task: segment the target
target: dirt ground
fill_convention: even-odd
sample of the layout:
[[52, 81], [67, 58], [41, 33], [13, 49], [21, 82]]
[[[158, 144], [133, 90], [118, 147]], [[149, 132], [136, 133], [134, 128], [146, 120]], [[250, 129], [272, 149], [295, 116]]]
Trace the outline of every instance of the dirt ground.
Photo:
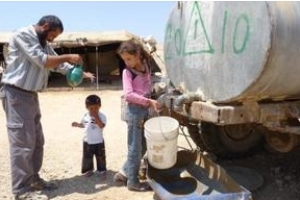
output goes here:
[[[118, 186], [113, 183], [113, 175], [119, 170], [123, 163], [126, 156], [126, 124], [120, 120], [120, 101], [121, 89], [120, 85], [109, 87], [105, 84], [101, 84], [98, 90], [82, 89], [58, 91], [48, 91], [39, 94], [42, 114], [42, 120], [45, 137], [45, 153], [43, 166], [41, 172], [41, 176], [48, 180], [57, 180], [60, 186], [58, 190], [46, 193], [51, 199], [60, 200], [88, 200], [97, 199], [120, 200], [130, 199], [131, 200], [142, 200], [153, 199], [153, 192], [131, 192], [122, 186]], [[230, 161], [218, 161], [222, 164], [229, 164], [243, 166], [254, 169], [262, 175], [264, 179], [264, 185], [260, 188], [252, 193], [255, 200], [291, 200], [300, 199], [299, 184], [300, 151], [296, 150], [289, 154], [271, 154], [265, 151], [259, 154], [249, 158]], [[107, 115], [107, 125], [104, 131], [104, 135], [106, 143], [107, 163], [108, 173], [106, 179], [93, 175], [91, 178], [81, 177], [80, 172], [82, 149], [82, 129], [71, 127], [71, 121], [79, 121], [85, 112], [84, 100], [86, 96], [93, 93], [99, 95], [102, 99], [102, 111]], [[1, 108], [0, 115], [1, 122], [0, 127], [1, 138], [0, 141], [0, 200], [6, 200], [11, 198], [10, 173], [8, 145], [4, 113]], [[185, 147], [189, 147], [187, 142], [183, 136], [179, 136], [179, 145]]]
[[[58, 180], [60, 186], [58, 190], [46, 193], [51, 199], [62, 200], [87, 200], [96, 199], [123, 200], [127, 199], [136, 200], [140, 200], [153, 199], [153, 192], [140, 192], [140, 193], [128, 191], [125, 187], [115, 185], [113, 181], [113, 175], [119, 170], [123, 163], [126, 156], [126, 124], [120, 120], [120, 103], [121, 89], [120, 85], [106, 86], [109, 84], [101, 84], [98, 90], [91, 90], [77, 89], [73, 91], [69, 88], [64, 91], [56, 91], [58, 88], [52, 88], [53, 91], [48, 91], [39, 94], [42, 117], [42, 121], [45, 138], [45, 144], [44, 161], [41, 172], [41, 176], [47, 180]], [[82, 116], [86, 111], [84, 103], [85, 97], [90, 94], [96, 94], [100, 96], [102, 100], [102, 112], [106, 114], [107, 118], [107, 125], [105, 128], [104, 133], [106, 149], [108, 174], [106, 180], [95, 175], [89, 178], [82, 177], [80, 173], [82, 149], [82, 129], [71, 127], [71, 122], [76, 121], [80, 121]], [[0, 141], [0, 199], [5, 200], [11, 198], [9, 151], [7, 135], [5, 124], [5, 115], [1, 106], [0, 117], [1, 122], [0, 127], [1, 138]], [[108, 86], [108, 89], [103, 88]]]

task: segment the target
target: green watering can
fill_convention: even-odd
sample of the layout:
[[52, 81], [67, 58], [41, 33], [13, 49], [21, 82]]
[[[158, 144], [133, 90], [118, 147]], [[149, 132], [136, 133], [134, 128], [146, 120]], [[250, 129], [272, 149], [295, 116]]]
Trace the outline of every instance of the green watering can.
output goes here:
[[69, 69], [66, 75], [67, 82], [71, 87], [75, 87], [79, 85], [83, 80], [83, 73], [82, 66], [80, 65], [75, 65], [73, 68]]

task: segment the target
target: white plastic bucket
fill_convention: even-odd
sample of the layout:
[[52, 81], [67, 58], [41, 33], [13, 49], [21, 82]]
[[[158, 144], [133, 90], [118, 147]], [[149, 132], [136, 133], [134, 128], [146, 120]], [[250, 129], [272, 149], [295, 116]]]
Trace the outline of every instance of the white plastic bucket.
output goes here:
[[144, 126], [145, 130], [145, 134], [147, 146], [147, 154], [148, 160], [151, 166], [158, 169], [166, 169], [174, 166], [177, 160], [177, 143], [178, 133], [179, 124], [177, 120], [173, 118], [164, 116], [157, 117], [151, 118], [145, 122]]

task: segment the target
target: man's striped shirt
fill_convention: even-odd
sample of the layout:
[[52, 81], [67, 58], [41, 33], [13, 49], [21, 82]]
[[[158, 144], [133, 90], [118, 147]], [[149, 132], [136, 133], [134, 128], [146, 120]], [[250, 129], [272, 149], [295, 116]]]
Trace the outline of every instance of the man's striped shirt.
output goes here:
[[[8, 50], [8, 54], [6, 60], [7, 66], [2, 76], [2, 83], [12, 85], [28, 91], [32, 91], [36, 92], [45, 89], [47, 86], [50, 69], [44, 67], [47, 60], [47, 55], [57, 55], [53, 49], [48, 44], [43, 48], [40, 43], [38, 36], [33, 26], [30, 26], [26, 27], [19, 30], [14, 34], [9, 43]], [[74, 67], [68, 63], [63, 63], [56, 67], [51, 70], [64, 74], [66, 74], [67, 70]]]

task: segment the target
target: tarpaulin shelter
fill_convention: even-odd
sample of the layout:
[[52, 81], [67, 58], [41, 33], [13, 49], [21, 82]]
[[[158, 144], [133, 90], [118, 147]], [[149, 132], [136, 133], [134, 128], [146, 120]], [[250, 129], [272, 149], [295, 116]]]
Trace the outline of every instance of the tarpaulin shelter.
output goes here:
[[110, 80], [114, 75], [119, 75], [123, 67], [122, 61], [117, 57], [116, 50], [122, 41], [126, 41], [132, 39], [138, 39], [139, 37], [125, 31], [107, 31], [105, 32], [76, 32], [64, 33], [59, 36], [52, 44], [53, 48], [55, 49], [58, 54], [67, 53], [76, 53], [80, 54], [83, 58], [84, 62], [84, 70], [89, 71], [96, 75], [97, 90], [100, 79], [105, 80]]
[[[143, 43], [145, 48], [149, 54], [156, 50], [156, 44], [153, 39], [148, 41], [138, 36], [133, 34], [126, 31], [104, 31], [100, 32], [69, 32], [63, 33], [57, 37], [51, 45], [55, 50], [58, 54], [69, 53], [76, 53], [81, 55], [84, 61], [83, 65], [84, 71], [90, 71], [96, 75], [97, 90], [98, 88], [98, 82], [102, 80], [103, 81], [110, 81], [116, 77], [119, 77], [124, 66], [124, 62], [120, 59], [116, 52], [121, 42], [133, 39], [138, 40]], [[0, 33], [0, 60], [4, 60], [3, 50], [3, 46], [8, 43], [9, 40], [13, 33], [11, 32], [9, 33]], [[160, 69], [163, 64], [162, 57], [155, 53], [156, 54], [151, 54], [154, 62], [152, 68], [155, 71], [161, 71]]]

